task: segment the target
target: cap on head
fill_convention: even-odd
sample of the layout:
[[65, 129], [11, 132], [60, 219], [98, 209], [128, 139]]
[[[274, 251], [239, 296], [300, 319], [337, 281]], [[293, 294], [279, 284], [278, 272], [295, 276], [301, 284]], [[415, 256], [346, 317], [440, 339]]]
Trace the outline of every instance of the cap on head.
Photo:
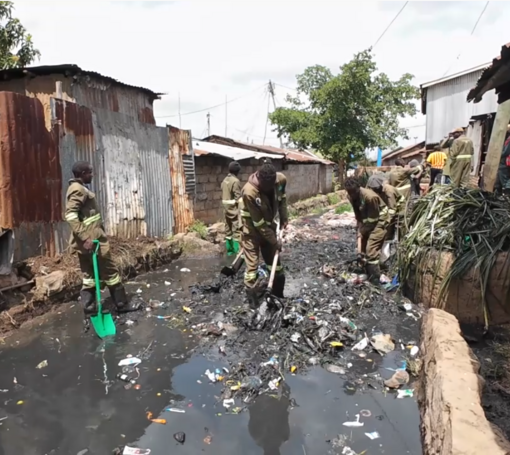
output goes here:
[[236, 175], [240, 172], [241, 168], [240, 164], [236, 161], [234, 161], [230, 163], [228, 168], [230, 173]]
[[265, 159], [262, 165], [258, 171], [257, 173], [259, 181], [266, 182], [275, 181], [276, 179], [276, 170], [272, 163], [270, 159]]
[[81, 178], [83, 174], [91, 170], [92, 168], [91, 164], [89, 162], [85, 161], [78, 161], [73, 164], [72, 171], [73, 175], [77, 178]]
[[453, 131], [453, 133], [464, 133], [464, 128], [462, 127], [457, 127], [459, 128], [455, 128]]
[[371, 176], [370, 176], [367, 182], [367, 188], [377, 191], [381, 190], [384, 184], [385, 180], [385, 179], [384, 175], [380, 174], [375, 174]]
[[345, 190], [349, 192], [352, 192], [357, 190], [360, 189], [360, 184], [358, 179], [353, 177], [350, 177], [345, 180], [344, 185]]
[[419, 166], [419, 162], [418, 161], [414, 159], [415, 160], [412, 160], [409, 164], [410, 167], [415, 167]]
[[407, 166], [406, 165], [405, 161], [401, 158], [397, 158], [395, 161], [395, 165], [403, 167]]

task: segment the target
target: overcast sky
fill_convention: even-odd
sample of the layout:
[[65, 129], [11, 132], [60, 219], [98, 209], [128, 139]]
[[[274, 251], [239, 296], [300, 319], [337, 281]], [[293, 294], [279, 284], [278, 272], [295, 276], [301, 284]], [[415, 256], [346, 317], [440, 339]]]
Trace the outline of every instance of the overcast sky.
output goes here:
[[[318, 64], [328, 66], [334, 71], [358, 52], [372, 45], [405, 2], [275, 0], [199, 1], [73, 1], [60, 2], [15, 0], [16, 14], [31, 34], [42, 55], [39, 65], [74, 63], [85, 69], [99, 72], [127, 83], [166, 93], [162, 100], [155, 103], [155, 114], [159, 125], [172, 124], [179, 127], [178, 100], [180, 92], [182, 128], [191, 129], [196, 138], [207, 135], [206, 113], [184, 114], [224, 103], [226, 95], [230, 100], [239, 99], [228, 104], [227, 134], [237, 139], [262, 143], [265, 134], [268, 105], [267, 83], [270, 78], [278, 85], [276, 89], [277, 104], [282, 105], [289, 87], [295, 87], [295, 76], [308, 66]], [[501, 45], [509, 41], [510, 2], [491, 2], [472, 37], [471, 31], [486, 2], [415, 2], [411, 1], [374, 50], [379, 69], [395, 79], [405, 72], [413, 73], [416, 85], [491, 61], [500, 51]], [[225, 135], [225, 106], [210, 109], [212, 134]], [[411, 142], [424, 139], [424, 117], [420, 116], [403, 120], [403, 125], [410, 126]], [[268, 125], [266, 144], [278, 145], [278, 140]]]

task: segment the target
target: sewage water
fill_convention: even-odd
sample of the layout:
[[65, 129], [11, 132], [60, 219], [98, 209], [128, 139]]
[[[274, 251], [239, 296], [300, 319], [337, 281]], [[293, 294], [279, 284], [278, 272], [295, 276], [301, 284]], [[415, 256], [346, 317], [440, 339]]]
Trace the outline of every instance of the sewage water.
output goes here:
[[[172, 329], [164, 322], [145, 314], [132, 326], [121, 326], [114, 340], [105, 342], [96, 338], [93, 333], [83, 333], [81, 311], [77, 304], [63, 305], [59, 314], [49, 314], [17, 332], [0, 347], [0, 420], [0, 448], [0, 455], [108, 455], [116, 447], [125, 445], [149, 449], [152, 455], [209, 453], [214, 454], [314, 455], [340, 454], [346, 445], [356, 453], [377, 454], [420, 454], [419, 412], [414, 398], [398, 399], [379, 390], [353, 391], [342, 377], [316, 367], [302, 374], [288, 375], [279, 397], [261, 396], [239, 415], [227, 414], [218, 398], [222, 385], [210, 383], [204, 375], [206, 369], [216, 369], [227, 365], [216, 349], [194, 352], [199, 340], [186, 329]], [[188, 286], [217, 273], [223, 263], [217, 259], [176, 261], [163, 270], [138, 277], [135, 284], [127, 285], [131, 293], [141, 288], [144, 299], [173, 300], [177, 309], [181, 298], [188, 296]], [[138, 368], [140, 389], [125, 389], [125, 383], [114, 379], [119, 370], [118, 362], [129, 354], [136, 355], [143, 352], [146, 356]], [[395, 352], [374, 363], [358, 362], [351, 368], [360, 376], [378, 370], [385, 379], [394, 374], [388, 369], [401, 367], [401, 359]], [[360, 417], [364, 427], [350, 429], [341, 423], [354, 421], [361, 410], [370, 411], [370, 417]], [[149, 410], [157, 418], [167, 419], [166, 425], [149, 422], [146, 415]], [[183, 431], [187, 439], [182, 446], [174, 439], [173, 434]], [[186, 413], [172, 413], [164, 410], [170, 406], [184, 409]], [[379, 432], [380, 439], [371, 440], [364, 433]], [[49, 363], [46, 368], [36, 369], [37, 364], [45, 360]], [[415, 335], [417, 328], [399, 328]], [[182, 267], [190, 269], [191, 273], [179, 272]]]

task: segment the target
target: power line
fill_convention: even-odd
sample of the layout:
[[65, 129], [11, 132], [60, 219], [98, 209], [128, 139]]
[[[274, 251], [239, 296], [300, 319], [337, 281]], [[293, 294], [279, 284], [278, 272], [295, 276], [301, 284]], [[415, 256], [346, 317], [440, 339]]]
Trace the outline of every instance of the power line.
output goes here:
[[[474, 33], [488, 6], [490, 2], [491, 1], [487, 1], [482, 10], [476, 21], [470, 34], [470, 37], [472, 37]], [[462, 50], [461, 50], [454, 61], [448, 68], [445, 72], [442, 77], [445, 77], [448, 73], [452, 67], [456, 60], [457, 61], [458, 61], [462, 54]]]
[[372, 49], [376, 48], [375, 47], [379, 42], [385, 35], [390, 28], [399, 16], [403, 11], [409, 2], [407, 1], [406, 1], [402, 8], [399, 11], [389, 24], [376, 41], [374, 45], [373, 44]]
[[172, 118], [174, 117], [190, 115], [205, 112], [216, 108], [221, 107], [236, 101], [249, 95], [257, 91], [266, 86], [266, 84], [263, 84], [255, 89], [240, 96], [231, 100], [212, 106], [202, 109], [195, 111], [180, 114], [176, 114], [163, 116], [158, 116], [155, 118]]

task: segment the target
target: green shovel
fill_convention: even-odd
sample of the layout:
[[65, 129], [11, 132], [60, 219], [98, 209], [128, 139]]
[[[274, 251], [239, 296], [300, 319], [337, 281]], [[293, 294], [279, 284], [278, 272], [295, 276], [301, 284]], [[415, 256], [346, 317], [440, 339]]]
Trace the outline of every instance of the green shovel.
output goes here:
[[101, 297], [100, 281], [98, 261], [98, 253], [100, 245], [98, 240], [94, 240], [93, 261], [93, 265], [95, 284], [96, 291], [97, 311], [98, 311], [97, 315], [90, 318], [97, 335], [101, 338], [116, 335], [116, 328], [111, 314], [109, 313], [103, 314], [102, 310]]

